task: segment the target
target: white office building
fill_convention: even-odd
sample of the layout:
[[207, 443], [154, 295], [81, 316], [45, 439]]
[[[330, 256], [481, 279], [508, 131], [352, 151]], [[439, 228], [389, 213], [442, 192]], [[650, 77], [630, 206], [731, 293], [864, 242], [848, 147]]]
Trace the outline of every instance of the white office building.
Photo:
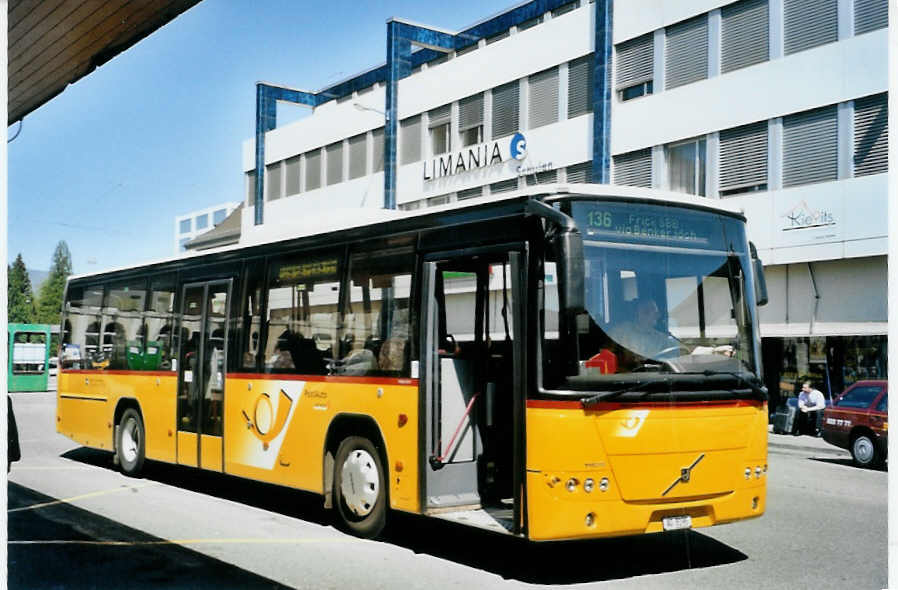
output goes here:
[[[856, 379], [886, 377], [887, 291], [887, 0], [619, 0], [613, 4], [610, 46], [595, 48], [609, 0], [562, 2], [532, 0], [464, 29], [469, 37], [478, 31], [491, 30], [474, 44], [446, 54], [413, 53], [411, 74], [398, 82], [395, 202], [403, 210], [498, 194], [530, 183], [591, 182], [601, 156], [595, 136], [597, 109], [608, 111], [610, 180], [615, 184], [662, 188], [726, 200], [745, 210], [750, 236], [765, 263], [770, 302], [761, 312], [766, 378], [774, 396], [809, 376], [821, 390], [836, 392]], [[352, 87], [317, 105], [311, 116], [265, 133], [264, 216], [259, 224], [255, 209], [255, 140], [244, 142], [243, 159], [247, 197], [240, 230], [246, 238], [328, 209], [384, 206], [385, 87], [382, 65], [316, 94]], [[603, 101], [595, 62], [610, 50], [610, 104]]]
[[241, 203], [237, 202], [227, 202], [174, 217], [174, 245], [173, 254], [178, 255], [186, 251], [185, 247], [190, 241], [214, 228], [227, 218]]

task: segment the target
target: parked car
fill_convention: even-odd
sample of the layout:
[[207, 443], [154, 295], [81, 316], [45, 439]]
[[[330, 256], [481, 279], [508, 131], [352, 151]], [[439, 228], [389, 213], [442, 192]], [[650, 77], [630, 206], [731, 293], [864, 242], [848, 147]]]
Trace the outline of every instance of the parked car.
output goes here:
[[54, 391], [57, 389], [58, 367], [58, 357], [50, 357], [48, 365], [48, 380], [47, 391]]
[[882, 465], [887, 457], [888, 416], [887, 411], [888, 381], [857, 381], [842, 393], [824, 413], [823, 426], [823, 437], [826, 442], [850, 451], [855, 464], [862, 467], [873, 467]]

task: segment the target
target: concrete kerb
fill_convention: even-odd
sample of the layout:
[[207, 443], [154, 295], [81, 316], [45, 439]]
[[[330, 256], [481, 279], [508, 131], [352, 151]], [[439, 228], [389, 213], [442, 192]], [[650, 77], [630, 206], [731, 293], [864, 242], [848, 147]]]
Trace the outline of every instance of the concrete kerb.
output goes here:
[[805, 435], [796, 436], [788, 434], [776, 434], [772, 432], [772, 424], [769, 428], [768, 441], [768, 446], [770, 447], [790, 449], [842, 456], [851, 456], [847, 450], [836, 447], [824, 441], [822, 438]]

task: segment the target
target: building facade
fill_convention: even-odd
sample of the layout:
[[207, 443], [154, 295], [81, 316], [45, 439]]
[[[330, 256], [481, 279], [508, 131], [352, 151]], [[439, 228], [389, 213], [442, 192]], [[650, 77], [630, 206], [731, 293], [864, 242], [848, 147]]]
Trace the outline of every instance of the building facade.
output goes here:
[[[476, 42], [450, 52], [412, 53], [411, 74], [398, 81], [395, 200], [400, 209], [413, 209], [497, 194], [530, 184], [592, 182], [600, 160], [610, 161], [610, 180], [616, 184], [661, 188], [726, 200], [743, 209], [749, 221], [749, 234], [765, 263], [770, 302], [761, 312], [766, 379], [774, 397], [794, 391], [808, 377], [824, 392], [837, 392], [856, 379], [886, 377], [887, 291], [887, 0], [647, 0], [620, 2], [579, 0], [567, 3], [532, 0], [464, 30]], [[322, 99], [311, 116], [264, 134], [264, 219], [256, 217], [256, 141], [244, 142], [247, 203], [242, 212], [242, 234], [250, 236], [314, 211], [384, 206], [386, 82], [380, 77], [381, 66], [314, 94]], [[596, 116], [610, 119], [609, 154], [596, 139]], [[611, 19], [610, 54], [600, 43], [606, 15]], [[596, 80], [596, 72], [608, 72], [608, 81]], [[493, 31], [480, 39], [472, 32]]]
[[174, 235], [173, 254], [178, 255], [186, 251], [185, 245], [195, 238], [207, 232], [225, 220], [240, 204], [239, 202], [226, 202], [175, 217], [174, 222]]

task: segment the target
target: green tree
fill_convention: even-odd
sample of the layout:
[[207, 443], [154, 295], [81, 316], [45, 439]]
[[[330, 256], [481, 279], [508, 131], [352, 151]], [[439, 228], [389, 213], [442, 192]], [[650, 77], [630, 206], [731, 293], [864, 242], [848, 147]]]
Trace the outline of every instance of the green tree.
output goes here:
[[31, 282], [22, 256], [18, 254], [12, 266], [8, 266], [8, 323], [30, 323], [34, 321], [35, 315], [35, 308]]
[[37, 319], [38, 323], [55, 324], [60, 324], [63, 295], [67, 279], [72, 273], [72, 267], [70, 251], [65, 241], [60, 241], [55, 248], [49, 275], [41, 286], [37, 308]]

